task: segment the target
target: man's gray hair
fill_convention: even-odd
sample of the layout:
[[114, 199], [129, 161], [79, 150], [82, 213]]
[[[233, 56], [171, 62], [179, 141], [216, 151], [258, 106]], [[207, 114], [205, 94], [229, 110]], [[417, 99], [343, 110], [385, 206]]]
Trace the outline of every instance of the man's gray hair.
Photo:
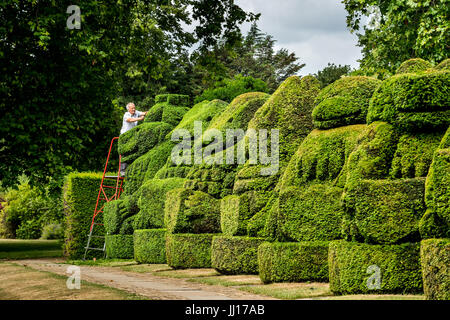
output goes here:
[[126, 105], [126, 109], [129, 110], [130, 106], [135, 104], [132, 102], [130, 102]]

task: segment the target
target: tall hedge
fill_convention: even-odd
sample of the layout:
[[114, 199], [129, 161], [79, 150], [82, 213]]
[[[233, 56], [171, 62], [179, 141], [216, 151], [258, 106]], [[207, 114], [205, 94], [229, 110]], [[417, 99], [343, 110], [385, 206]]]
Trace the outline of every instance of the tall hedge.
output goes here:
[[[70, 259], [80, 259], [84, 256], [85, 248], [87, 244], [88, 236], [97, 198], [102, 176], [102, 173], [87, 173], [89, 172], [79, 173], [76, 172], [66, 175], [63, 190], [64, 211], [65, 215], [64, 220], [65, 232], [64, 255]], [[92, 238], [90, 247], [96, 247], [103, 248], [103, 239], [97, 238]], [[105, 231], [103, 226], [97, 225], [94, 228], [94, 235], [104, 236]], [[90, 250], [87, 257], [103, 257], [103, 252]], [[101, 213], [96, 219], [96, 222], [103, 223], [103, 217]], [[107, 189], [107, 193], [112, 192], [113, 189]]]
[[106, 235], [105, 242], [106, 240], [106, 257], [112, 259], [132, 259], [134, 255], [133, 242], [133, 235]]
[[426, 299], [433, 300], [450, 300], [450, 239], [430, 239], [422, 241], [420, 250], [423, 279], [424, 291]]

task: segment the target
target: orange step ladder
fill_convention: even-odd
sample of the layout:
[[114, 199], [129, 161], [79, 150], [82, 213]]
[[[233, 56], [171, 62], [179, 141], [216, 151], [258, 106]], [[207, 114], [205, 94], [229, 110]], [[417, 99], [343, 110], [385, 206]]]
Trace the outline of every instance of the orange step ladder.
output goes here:
[[[105, 165], [103, 174], [98, 193], [96, 204], [93, 215], [92, 219], [86, 247], [84, 255], [83, 260], [85, 260], [89, 250], [95, 250], [104, 252], [104, 258], [106, 255], [106, 243], [105, 236], [95, 235], [93, 234], [95, 226], [102, 225], [104, 224], [96, 222], [96, 219], [101, 212], [102, 214], [105, 204], [111, 201], [119, 199], [120, 196], [123, 191], [123, 185], [125, 177], [121, 176], [120, 172], [121, 164], [121, 155], [119, 155], [119, 169], [117, 172], [117, 176], [113, 175], [108, 176], [106, 174], [111, 153], [114, 142], [120, 138], [115, 136], [111, 141], [110, 146]], [[104, 243], [102, 248], [90, 247], [91, 242], [92, 238], [100, 238], [104, 239]], [[108, 189], [114, 189], [114, 193], [108, 197]], [[115, 181], [115, 185], [110, 185], [112, 181]], [[105, 183], [109, 180], [109, 184]]]

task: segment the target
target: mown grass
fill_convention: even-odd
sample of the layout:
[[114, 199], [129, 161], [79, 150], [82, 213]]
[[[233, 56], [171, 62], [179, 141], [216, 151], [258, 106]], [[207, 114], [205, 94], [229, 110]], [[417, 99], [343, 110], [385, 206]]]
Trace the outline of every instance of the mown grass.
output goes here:
[[0, 239], [0, 259], [20, 259], [41, 258], [58, 257], [62, 257], [63, 253], [62, 246], [62, 241], [58, 240], [29, 240], [7, 239]]
[[49, 272], [36, 270], [29, 267], [19, 265], [3, 261], [0, 264], [0, 272], [1, 276], [0, 287], [0, 300], [142, 300], [147, 298], [142, 296], [106, 286], [89, 282], [82, 280], [80, 289], [68, 289], [66, 283], [67, 277]]

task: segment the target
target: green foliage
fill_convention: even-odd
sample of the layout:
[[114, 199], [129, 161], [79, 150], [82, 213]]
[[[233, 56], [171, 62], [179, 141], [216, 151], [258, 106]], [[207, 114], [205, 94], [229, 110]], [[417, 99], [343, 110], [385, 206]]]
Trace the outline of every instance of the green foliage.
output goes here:
[[109, 202], [105, 204], [103, 212], [103, 219], [106, 232], [111, 235], [120, 233], [121, 234], [132, 234], [133, 232], [129, 225], [126, 225], [133, 221], [130, 220], [130, 218], [138, 212], [137, 202], [139, 194], [135, 194], [133, 195], [122, 195], [120, 199]]
[[[231, 43], [240, 36], [239, 25], [245, 21], [252, 21], [256, 17], [228, 0], [214, 1], [200, 1], [180, 0], [174, 5], [163, 5], [157, 1], [136, 1], [126, 0], [115, 2], [105, 1], [81, 0], [76, 3], [81, 9], [82, 15], [81, 28], [70, 30], [65, 25], [70, 15], [65, 12], [69, 3], [57, 1], [45, 2], [30, 0], [19, 1], [7, 0], [1, 4], [3, 23], [0, 55], [2, 80], [0, 110], [6, 110], [0, 120], [0, 172], [5, 183], [11, 186], [17, 174], [24, 171], [31, 176], [33, 182], [48, 182], [53, 178], [57, 180], [72, 170], [100, 170], [104, 164], [104, 158], [99, 156], [107, 150], [111, 138], [117, 134], [121, 121], [122, 106], [113, 101], [118, 96], [151, 96], [164, 89], [175, 92], [190, 92], [188, 74], [191, 67], [185, 58], [188, 47], [200, 40], [199, 50], [212, 46], [220, 38], [230, 39]], [[200, 22], [192, 32], [186, 32], [182, 25]]]
[[178, 188], [166, 192], [164, 223], [169, 233], [216, 233], [220, 232], [220, 205], [219, 201], [203, 191], [194, 191], [184, 188]]
[[[329, 249], [329, 270], [330, 290], [336, 294], [376, 294], [399, 293], [403, 294], [410, 293], [418, 293], [422, 292], [422, 277], [420, 261], [419, 243], [406, 243], [398, 245], [371, 245], [340, 240], [330, 242]], [[372, 288], [372, 279], [377, 276], [371, 266], [375, 266], [379, 268], [380, 274], [380, 289]]]
[[421, 263], [423, 278], [423, 285], [426, 300], [450, 300], [450, 239], [430, 239], [421, 241], [420, 252]]
[[162, 264], [166, 263], [166, 255], [165, 251], [166, 243], [166, 229], [145, 229], [141, 230], [134, 230], [134, 259], [139, 263]]
[[62, 205], [59, 203], [60, 199], [50, 195], [47, 187], [44, 193], [44, 191], [30, 185], [28, 177], [23, 175], [18, 177], [18, 185], [14, 188], [8, 188], [2, 196], [4, 201], [0, 210], [0, 237], [9, 238], [32, 239], [38, 239], [41, 235], [41, 230], [46, 224], [53, 223], [57, 223], [61, 221], [63, 216], [62, 209]]
[[138, 206], [140, 210], [136, 216], [134, 222], [134, 230], [140, 229], [159, 228], [164, 227], [164, 205], [167, 192], [170, 190], [183, 187], [185, 179], [181, 178], [170, 178], [168, 179], [154, 179], [146, 180], [139, 190], [140, 196], [138, 202]]
[[212, 241], [211, 254], [211, 266], [221, 273], [226, 274], [258, 274], [258, 258], [257, 260], [258, 246], [265, 240], [261, 238], [239, 237], [221, 236], [215, 236]]
[[422, 72], [434, 66], [431, 63], [420, 58], [413, 58], [415, 59], [411, 59], [404, 61], [396, 71], [396, 74], [411, 73], [417, 73]]
[[425, 211], [424, 194], [424, 178], [412, 178], [414, 179], [382, 180], [362, 180], [347, 190], [349, 196], [346, 199], [346, 211], [352, 217], [348, 218], [355, 224], [357, 234], [350, 234], [354, 239], [364, 239], [364, 242], [382, 244], [392, 244], [419, 240], [419, 222]]
[[359, 123], [365, 123], [370, 100], [376, 88], [380, 85], [381, 81], [369, 77], [359, 76], [350, 76], [341, 78], [325, 88], [320, 92], [315, 101], [316, 106], [312, 113], [314, 124], [318, 129], [325, 129]]
[[134, 255], [133, 242], [133, 235], [106, 235], [105, 239], [106, 243], [106, 254], [107, 258], [114, 259], [132, 259]]
[[[65, 234], [64, 255], [71, 259], [80, 259], [83, 257], [93, 215], [99, 188], [101, 182], [102, 174], [98, 173], [75, 173], [70, 174], [65, 177], [65, 181], [63, 197], [65, 218], [64, 223]], [[94, 229], [93, 235], [103, 236], [106, 232], [102, 226], [96, 225]], [[90, 246], [95, 247], [99, 247], [103, 245], [102, 239], [97, 238], [92, 238]], [[92, 250], [88, 252], [87, 258], [100, 257], [101, 253]], [[96, 222], [102, 223], [103, 218], [100, 216], [96, 218]], [[108, 197], [113, 194], [109, 194], [113, 189], [106, 189]]]
[[316, 241], [312, 242], [276, 242], [272, 243], [266, 242], [260, 245], [258, 249], [258, 255], [259, 275], [263, 283], [279, 282], [292, 282], [315, 281], [328, 281], [328, 242]]
[[445, 71], [450, 71], [450, 59], [446, 59], [444, 60], [436, 66], [435, 67], [436, 70]]
[[64, 239], [64, 230], [61, 224], [51, 223], [53, 224], [48, 224], [43, 227], [42, 232], [40, 239], [46, 240], [63, 239]]
[[428, 73], [411, 74], [409, 73], [396, 75], [384, 81], [375, 92], [371, 100], [367, 117], [367, 122], [371, 123], [378, 120], [389, 122], [401, 130], [437, 130], [447, 128], [450, 124], [450, 96], [448, 92], [450, 85], [450, 72], [432, 72]]
[[425, 202], [428, 208], [427, 212], [422, 219], [420, 227], [422, 238], [441, 237], [450, 237], [450, 129], [448, 129], [434, 155], [433, 159], [425, 184]]
[[170, 267], [178, 269], [187, 268], [211, 268], [211, 247], [212, 239], [215, 234], [169, 234], [168, 232], [166, 240], [166, 253], [167, 263]]
[[342, 66], [340, 64], [337, 66], [333, 63], [328, 63], [328, 65], [321, 70], [319, 70], [316, 75], [315, 73], [314, 75], [321, 84], [321, 88], [324, 88], [333, 83], [337, 80], [344, 76], [348, 75], [350, 73], [351, 69], [350, 65], [346, 65]]
[[[436, 1], [416, 0], [412, 1], [394, 0], [381, 1], [365, 0], [343, 0], [347, 13], [347, 25], [351, 32], [357, 32], [358, 44], [362, 49], [363, 57], [360, 64], [362, 69], [382, 75], [392, 73], [400, 66], [402, 62], [412, 57], [420, 57], [434, 63], [441, 61], [448, 57], [449, 29], [448, 19], [449, 11], [448, 1]], [[367, 16], [368, 22], [364, 21]]]
[[225, 79], [217, 83], [214, 88], [207, 89], [200, 95], [195, 98], [194, 102], [198, 103], [205, 100], [210, 100], [219, 99], [225, 101], [230, 102], [236, 97], [244, 93], [257, 91], [264, 92], [268, 92], [268, 88], [266, 83], [260, 79], [256, 79], [250, 76], [243, 76], [239, 74], [232, 79]]

